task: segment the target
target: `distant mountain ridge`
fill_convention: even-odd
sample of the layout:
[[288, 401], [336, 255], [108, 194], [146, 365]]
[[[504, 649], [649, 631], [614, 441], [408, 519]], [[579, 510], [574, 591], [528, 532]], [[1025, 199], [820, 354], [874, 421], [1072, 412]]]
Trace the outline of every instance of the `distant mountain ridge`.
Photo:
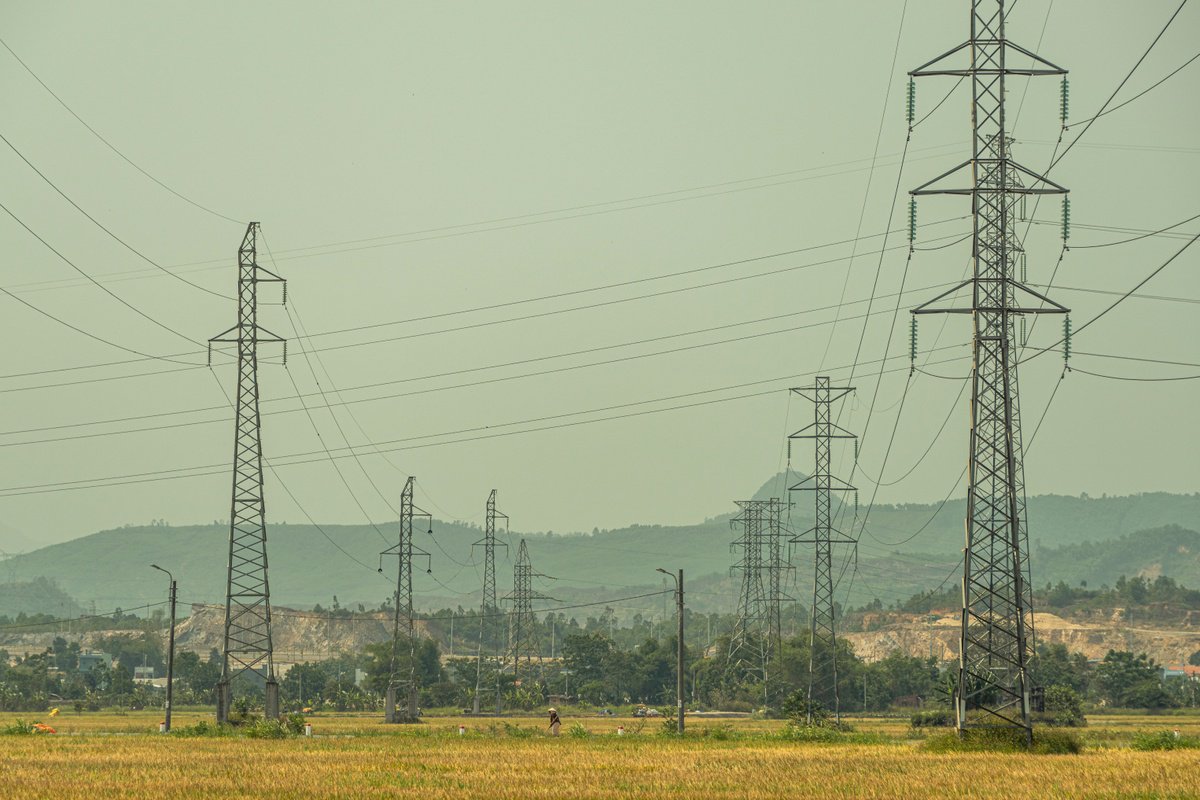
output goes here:
[[[1058, 580], [1112, 582], [1118, 574], [1135, 575], [1143, 568], [1200, 587], [1200, 564], [1169, 552], [1171, 546], [1200, 550], [1200, 495], [1152, 494], [1102, 498], [1047, 496], [1029, 498], [1035, 583]], [[601, 601], [663, 588], [654, 568], [684, 569], [690, 584], [704, 577], [704, 593], [691, 598], [698, 608], [732, 608], [737, 590], [729, 576], [732, 511], [691, 526], [638, 525], [587, 534], [512, 533], [500, 538], [513, 546], [526, 537], [535, 569], [559, 579], [537, 587], [565, 603]], [[178, 577], [182, 602], [223, 602], [228, 529], [212, 525], [132, 527], [103, 531], [5, 560], [0, 583], [50, 578], [73, 600], [102, 609], [131, 608], [163, 599], [163, 577], [147, 565], [154, 562], [170, 568]], [[269, 525], [270, 585], [276, 603], [304, 607], [338, 598], [343, 607], [376, 606], [394, 591], [394, 579], [378, 573], [379, 552], [392, 544], [396, 523], [379, 525], [384, 536], [368, 525]], [[901, 599], [951, 580], [962, 548], [964, 501], [956, 499], [940, 507], [929, 504], [878, 505], [873, 509], [859, 548], [858, 569], [845, 571], [849, 603]], [[433, 554], [433, 574], [414, 574], [416, 601], [421, 608], [477, 606], [482, 557], [469, 546], [481, 536], [478, 526], [434, 521], [434, 536], [418, 530], [416, 543]], [[798, 581], [791, 594], [802, 598], [806, 592], [805, 547], [795, 546]], [[500, 552], [496, 578], [502, 595], [512, 584], [512, 565]], [[799, 503], [790, 510], [792, 530], [804, 530], [811, 522], [811, 512]], [[764, 484], [757, 496], [777, 496], [784, 483], [779, 475]], [[1152, 546], [1138, 539], [1141, 530], [1154, 531]], [[658, 598], [641, 601], [657, 608]]]

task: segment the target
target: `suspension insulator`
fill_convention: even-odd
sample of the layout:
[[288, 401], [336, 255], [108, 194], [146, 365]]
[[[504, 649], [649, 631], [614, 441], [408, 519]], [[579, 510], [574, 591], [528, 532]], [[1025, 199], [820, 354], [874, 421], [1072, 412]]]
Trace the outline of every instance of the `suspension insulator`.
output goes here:
[[911, 246], [915, 241], [917, 222], [917, 202], [915, 198], [910, 198], [909, 217], [909, 242]]
[[906, 120], [911, 128], [915, 118], [915, 82], [911, 77], [908, 84], [906, 99]]
[[1068, 118], [1069, 110], [1069, 85], [1068, 78], [1064, 76], [1061, 83], [1060, 110], [1061, 122], [1065, 126]]
[[910, 363], [915, 369], [915, 361], [917, 353], [918, 341], [918, 324], [917, 317], [914, 315], [910, 317]]
[[1064, 367], [1069, 368], [1069, 362], [1071, 354], [1071, 347], [1072, 325], [1069, 315], [1064, 317], [1063, 330], [1063, 349]]
[[1062, 202], [1062, 237], [1064, 244], [1069, 240], [1070, 232], [1070, 198], [1064, 195]]

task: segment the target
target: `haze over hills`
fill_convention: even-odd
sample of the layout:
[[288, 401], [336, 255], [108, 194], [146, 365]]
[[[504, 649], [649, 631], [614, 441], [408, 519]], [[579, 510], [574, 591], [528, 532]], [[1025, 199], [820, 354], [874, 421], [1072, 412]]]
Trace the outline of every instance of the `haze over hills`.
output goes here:
[[[1167, 574], [1187, 584], [1200, 586], [1200, 495], [1152, 494], [1102, 498], [1047, 496], [1029, 498], [1036, 582], [1088, 580], [1092, 585], [1114, 581], [1119, 574]], [[729, 578], [732, 512], [689, 526], [635, 526], [586, 534], [502, 533], [499, 540], [510, 545], [510, 559], [520, 538], [527, 538], [535, 569], [558, 580], [543, 582], [538, 588], [564, 603], [602, 601], [661, 589], [654, 567], [684, 568], [693, 591], [688, 602], [699, 610], [730, 610], [736, 603], [736, 586]], [[147, 567], [152, 562], [169, 567], [179, 580], [182, 602], [223, 602], [228, 530], [221, 524], [189, 526], [152, 525], [104, 531], [7, 559], [0, 583], [50, 578], [73, 600], [101, 609], [130, 608], [162, 600], [161, 576]], [[343, 606], [376, 606], [393, 592], [394, 561], [380, 564], [379, 553], [394, 541], [396, 523], [378, 525], [271, 525], [269, 554], [272, 597], [277, 604], [305, 607], [330, 603], [335, 594]], [[851, 605], [878, 597], [887, 603], [943, 584], [955, 574], [962, 543], [964, 500], [958, 499], [941, 505], [878, 505], [870, 514], [854, 571], [848, 547], [843, 555], [844, 596]], [[420, 608], [477, 605], [482, 553], [470, 546], [483, 535], [478, 526], [434, 521], [434, 536], [418, 529], [417, 544], [432, 553], [432, 574], [417, 568], [414, 587]], [[804, 549], [798, 544], [794, 557], [799, 573], [791, 594], [802, 599], [807, 591]], [[798, 499], [789, 519], [792, 530], [803, 531], [811, 522], [811, 512]], [[511, 585], [511, 561], [500, 550], [496, 574], [501, 595]], [[756, 495], [775, 496], [784, 484], [779, 475], [765, 484]], [[639, 601], [656, 607], [658, 598]]]

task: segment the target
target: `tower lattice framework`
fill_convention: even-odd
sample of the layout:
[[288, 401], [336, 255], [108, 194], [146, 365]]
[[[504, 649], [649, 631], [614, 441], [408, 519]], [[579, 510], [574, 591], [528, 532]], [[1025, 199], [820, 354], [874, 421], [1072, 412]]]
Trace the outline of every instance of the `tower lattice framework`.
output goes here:
[[731, 668], [759, 675], [765, 670], [768, 626], [769, 619], [766, 589], [764, 585], [764, 525], [765, 517], [762, 500], [736, 501], [740, 513], [730, 521], [732, 527], [740, 527], [741, 534], [731, 545], [731, 550], [740, 550], [740, 558], [732, 566], [732, 570], [741, 573], [740, 589], [736, 616], [730, 642], [728, 663]]
[[[1063, 194], [1068, 190], [1017, 163], [1010, 155], [1005, 113], [1006, 79], [1010, 76], [1064, 76], [1066, 71], [1005, 38], [1005, 0], [973, 0], [970, 5], [970, 39], [909, 73], [911, 77], [954, 76], [971, 80], [972, 153], [969, 160], [911, 191], [912, 195], [953, 194], [971, 197], [973, 224], [971, 278], [914, 310], [914, 314], [957, 313], [971, 314], [973, 356], [966, 531], [963, 566], [960, 656], [955, 703], [957, 729], [992, 726], [1020, 728], [1031, 739], [1028, 662], [1032, 649], [1032, 614], [1017, 371], [1017, 320], [1027, 314], [1066, 313], [1067, 309], [1025, 285], [1016, 272], [1023, 267], [1024, 252], [1016, 232], [1017, 205], [1024, 195]], [[970, 293], [969, 307], [938, 306], [966, 288]], [[961, 172], [967, 172], [967, 186], [946, 185]], [[953, 66], [965, 56], [967, 67]]]
[[486, 503], [484, 537], [473, 544], [472, 547], [482, 546], [484, 550], [484, 567], [481, 606], [479, 644], [477, 650], [477, 681], [474, 702], [474, 713], [479, 713], [484, 684], [485, 672], [483, 650], [486, 638], [490, 638], [494, 644], [487, 671], [494, 680], [488, 680], [488, 691], [493, 692], [496, 714], [501, 713], [502, 703], [500, 680], [500, 635], [501, 626], [497, 624], [501, 614], [497, 600], [495, 569], [495, 551], [497, 547], [507, 548], [508, 544], [496, 541], [496, 524], [498, 519], [508, 520], [508, 516], [497, 510], [496, 502], [497, 490], [492, 489]]
[[785, 602], [794, 599], [785, 592], [784, 587], [787, 571], [792, 569], [784, 548], [783, 503], [779, 498], [771, 498], [765, 502], [765, 566], [767, 574], [766, 598], [767, 608], [767, 645], [769, 654], [777, 652], [782, 640], [782, 607]]
[[514, 589], [504, 599], [512, 604], [509, 619], [509, 639], [508, 658], [513, 674], [519, 677], [523, 674], [527, 675], [532, 672], [534, 656], [541, 662], [536, 625], [532, 604], [537, 600], [551, 601], [555, 599], [534, 589], [533, 582], [534, 577], [547, 578], [548, 576], [533, 570], [526, 542], [523, 538], [519, 545], [514, 567]]
[[249, 223], [238, 253], [238, 323], [209, 341], [210, 358], [213, 343], [235, 344], [238, 358], [229, 550], [227, 565], [226, 609], [223, 636], [221, 676], [217, 688], [217, 722], [227, 722], [232, 702], [232, 682], [240, 673], [255, 672], [265, 680], [267, 718], [279, 717], [279, 697], [273, 659], [265, 509], [258, 379], [258, 348], [260, 343], [285, 343], [283, 339], [262, 328], [257, 322], [258, 288], [261, 283], [284, 283], [282, 279], [257, 264], [256, 243], [259, 222]]
[[836, 627], [834, 590], [836, 585], [833, 572], [833, 547], [837, 544], [855, 545], [856, 541], [836, 529], [833, 520], [833, 494], [856, 492], [855, 486], [831, 474], [832, 442], [837, 439], [853, 440], [858, 438], [832, 421], [832, 404], [854, 391], [854, 387], [833, 387], [828, 376], [818, 376], [811, 387], [795, 388], [791, 391], [811, 401], [814, 406], [814, 422], [789, 436], [789, 441], [811, 439], [814, 444], [814, 470], [807, 478], [790, 487], [788, 491], [812, 491], [814, 498], [814, 526], [790, 541], [814, 545], [813, 588], [809, 630], [810, 655], [807, 694], [807, 718], [811, 724], [816, 705], [832, 710], [836, 719], [840, 720], [840, 699], [838, 683]]
[[[416, 546], [413, 537], [415, 517], [425, 518], [429, 523], [428, 531], [432, 534], [432, 516], [414, 505], [415, 476], [409, 476], [401, 493], [398, 542], [380, 554], [382, 572], [382, 559], [386, 556], [397, 556], [398, 563], [389, 676], [385, 704], [385, 722], [416, 721], [418, 713], [417, 695], [419, 684], [416, 672], [416, 652], [417, 632], [415, 624], [412, 578], [414, 559], [425, 559], [428, 566], [432, 559], [428, 552]], [[397, 714], [397, 699], [402, 694], [406, 700], [406, 714]], [[406, 665], [400, 663], [400, 658], [406, 649], [408, 656]]]
[[732, 570], [741, 573], [738, 605], [727, 663], [730, 668], [762, 681], [764, 685], [764, 701], [770, 706], [769, 675], [770, 662], [781, 646], [782, 603], [789, 598], [783, 588], [784, 574], [791, 566], [786, 560], [783, 544], [783, 503], [777, 498], [737, 501], [740, 513], [731, 520], [731, 527], [740, 528], [742, 534], [731, 545], [731, 550], [740, 551], [740, 558], [732, 565]]

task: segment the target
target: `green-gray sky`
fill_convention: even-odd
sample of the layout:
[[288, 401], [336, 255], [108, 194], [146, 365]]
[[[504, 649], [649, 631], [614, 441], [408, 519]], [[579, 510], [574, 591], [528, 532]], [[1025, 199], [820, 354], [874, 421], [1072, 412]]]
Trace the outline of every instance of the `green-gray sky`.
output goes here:
[[[834, 244], [885, 230], [905, 141], [904, 72], [967, 38], [964, 2], [920, 2], [902, 3], [7, 3], [0, 10], [2, 38], [61, 99], [128, 158], [180, 194], [243, 223], [224, 221], [170, 194], [108, 150], [0, 48], [1, 133], [69, 197], [143, 254], [210, 290], [230, 295], [244, 220], [261, 220], [297, 320], [312, 334], [374, 324], [385, 327], [312, 338], [329, 402], [406, 394], [311, 416], [329, 449], [369, 441], [411, 448], [337, 462], [372, 520], [394, 518], [361, 469], [394, 505], [404, 473], [418, 474], [421, 504], [441, 517], [477, 520], [493, 486], [516, 529], [571, 530], [690, 521], [725, 511], [784, 464], [783, 434], [806, 424], [810, 407], [784, 390], [821, 369], [845, 381], [858, 350], [866, 303], [801, 313], [868, 298], [881, 269], [843, 426], [863, 432], [893, 316], [892, 354], [907, 351], [908, 309], [963, 273], [967, 242], [914, 254], [898, 315], [894, 295], [905, 273], [905, 248], [878, 255], [881, 238]], [[227, 463], [232, 451], [229, 415], [223, 398], [207, 369], [154, 361], [15, 377], [19, 373], [133, 359], [3, 298], [2, 429], [0, 440], [0, 487], [11, 488]], [[1143, 98], [1098, 120], [1052, 174], [1072, 190], [1074, 233], [1055, 280], [1077, 327], [1116, 298], [1144, 276], [1185, 242], [1158, 236], [1115, 247], [1082, 248], [1134, 236], [1088, 226], [1158, 229], [1200, 213], [1196, 62]], [[0, 195], [13, 214], [111, 291], [180, 335], [151, 324], [83, 279], [7, 215], [0, 215], [5, 289], [73, 325], [131, 349], [203, 364], [197, 343], [234, 324], [234, 304], [168, 278], [105, 236], [0, 142]], [[1030, 493], [1197, 491], [1197, 381], [1121, 382], [1075, 373], [1065, 378], [1027, 462]], [[1103, 103], [1179, 4], [1019, 0], [1009, 22], [1009, 37], [1071, 70], [1071, 118], [1082, 121]], [[20, 550], [126, 522], [203, 521], [228, 517], [228, 473], [0, 498], [1, 547]], [[1196, 368], [1099, 358], [1090, 352], [1196, 363], [1199, 250], [1189, 250], [1143, 290], [1162, 299], [1130, 299], [1075, 339], [1078, 368], [1107, 375], [1161, 377], [1197, 374]], [[911, 384], [879, 500], [932, 501], [944, 497], [964, 463], [967, 415], [960, 381], [918, 375]], [[263, 367], [265, 445], [273, 458], [322, 450], [306, 413], [280, 413], [317, 387], [286, 312], [264, 307], [262, 324], [292, 338], [288, 368]], [[968, 96], [962, 86], [911, 136], [891, 227], [903, 227], [909, 189], [967, 157]], [[1057, 79], [1010, 85], [1018, 160], [1044, 170], [1059, 133]], [[288, 487], [318, 521], [362, 521], [363, 515], [327, 460], [279, 469]], [[871, 495], [907, 378], [905, 358], [883, 377], [855, 481]], [[1130, 98], [1196, 54], [1200, 8], [1187, 6], [1117, 99]], [[1046, 284], [1060, 252], [1057, 198], [1043, 202], [1027, 240], [1029, 283]], [[921, 346], [963, 345], [933, 354], [930, 373], [965, 376], [967, 321], [925, 318]], [[921, 207], [921, 246], [948, 244], [968, 231], [965, 198], [926, 198]], [[1061, 356], [1047, 352], [1021, 373], [1028, 436], [1061, 373]], [[496, 434], [759, 393], [756, 397], [511, 436]], [[272, 477], [268, 482], [269, 517], [299, 523], [303, 515]], [[955, 79], [920, 81], [917, 115], [931, 111]], [[1035, 347], [1059, 338], [1054, 318], [1032, 330]], [[161, 429], [13, 446], [21, 442], [132, 429]], [[950, 412], [952, 417], [926, 459], [908, 474]], [[234, 370], [220, 357], [214, 374], [229, 390]], [[160, 416], [96, 426], [62, 426], [154, 414]], [[481, 326], [583, 305], [593, 308]], [[792, 466], [805, 471], [811, 455], [798, 448]], [[151, 377], [77, 383], [142, 371]]]

